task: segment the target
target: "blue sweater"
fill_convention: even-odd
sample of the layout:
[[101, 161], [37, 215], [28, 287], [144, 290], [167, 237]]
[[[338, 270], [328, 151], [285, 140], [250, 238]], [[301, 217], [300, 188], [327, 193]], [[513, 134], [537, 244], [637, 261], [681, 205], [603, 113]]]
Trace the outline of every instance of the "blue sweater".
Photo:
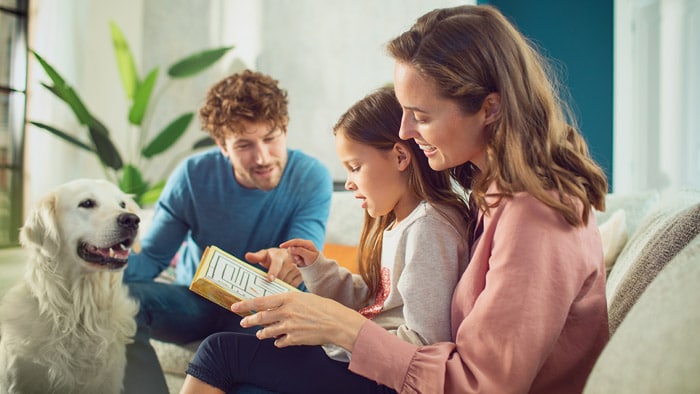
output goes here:
[[189, 285], [193, 277], [204, 249], [207, 245], [215, 245], [242, 259], [245, 253], [271, 247], [277, 247], [280, 243], [293, 238], [309, 239], [321, 250], [324, 240], [332, 193], [332, 180], [328, 169], [316, 159], [296, 150], [288, 150], [288, 161], [279, 185], [270, 191], [244, 188], [235, 180], [230, 160], [222, 154], [218, 147], [188, 158], [177, 167], [168, 180], [156, 206], [149, 231], [141, 238], [142, 250], [139, 254], [131, 253], [125, 275], [125, 281], [150, 281], [168, 266], [176, 252], [181, 252], [176, 268], [175, 283]]

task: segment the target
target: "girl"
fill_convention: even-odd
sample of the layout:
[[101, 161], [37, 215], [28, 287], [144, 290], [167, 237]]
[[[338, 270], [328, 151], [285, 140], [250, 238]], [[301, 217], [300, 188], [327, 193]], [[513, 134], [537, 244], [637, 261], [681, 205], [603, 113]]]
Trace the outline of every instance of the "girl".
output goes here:
[[603, 210], [608, 183], [601, 169], [591, 160], [584, 140], [572, 123], [555, 89], [557, 85], [541, 56], [501, 13], [493, 7], [483, 5], [436, 9], [419, 18], [412, 28], [389, 43], [388, 49], [395, 62], [394, 80], [397, 97], [403, 108], [400, 137], [417, 142], [434, 170], [451, 169], [456, 181], [471, 190], [470, 201], [478, 209], [470, 262], [454, 292], [451, 309], [452, 341], [420, 346], [396, 339], [371, 321], [359, 319], [321, 298], [275, 295], [233, 304], [234, 312], [263, 311], [244, 318], [243, 326], [265, 325], [258, 338], [276, 338], [277, 346], [308, 345], [332, 342], [352, 352], [350, 370], [399, 391], [414, 393], [581, 393], [591, 369], [609, 337], [605, 291], [605, 270], [600, 237], [592, 210]]
[[[360, 275], [355, 275], [320, 254], [311, 241], [296, 239], [283, 243], [281, 247], [288, 248], [300, 268], [305, 283], [313, 293], [333, 299], [362, 319], [371, 319], [386, 331], [409, 343], [421, 345], [450, 340], [450, 301], [453, 290], [468, 261], [466, 209], [462, 199], [455, 193], [447, 173], [433, 172], [417, 145], [411, 141], [401, 141], [398, 135], [402, 112], [392, 88], [381, 89], [359, 101], [342, 116], [334, 128], [337, 154], [348, 174], [345, 186], [361, 201], [366, 214], [359, 246]], [[231, 390], [240, 383], [248, 383], [271, 390], [289, 392], [392, 392], [387, 388], [351, 372], [346, 368], [352, 354], [330, 343], [322, 347], [306, 347], [280, 350], [270, 341], [260, 342], [253, 336], [224, 333], [211, 337], [203, 342], [188, 370], [188, 376], [181, 393], [201, 393]]]

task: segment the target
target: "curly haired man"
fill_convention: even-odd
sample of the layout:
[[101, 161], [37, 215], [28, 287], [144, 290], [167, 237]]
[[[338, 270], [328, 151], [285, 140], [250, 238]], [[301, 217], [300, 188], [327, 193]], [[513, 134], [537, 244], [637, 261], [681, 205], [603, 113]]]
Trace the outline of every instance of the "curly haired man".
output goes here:
[[[202, 127], [216, 143], [217, 147], [187, 158], [173, 171], [156, 205], [152, 223], [141, 241], [142, 250], [130, 256], [125, 278], [132, 296], [139, 300], [141, 306], [137, 319], [139, 329], [135, 341], [127, 350], [128, 365], [125, 380], [125, 392], [167, 393], [164, 377], [153, 348], [149, 342], [150, 338], [181, 344], [203, 339], [210, 334], [222, 331], [241, 331], [239, 316], [189, 291], [188, 287], [206, 246], [215, 245], [235, 255], [257, 263], [256, 254], [247, 252], [265, 250], [264, 256], [275, 260], [277, 277], [304, 290], [300, 274], [286, 252], [275, 247], [284, 241], [295, 238], [311, 239], [320, 250], [324, 240], [332, 190], [332, 180], [328, 169], [316, 159], [287, 147], [288, 103], [286, 91], [278, 87], [278, 81], [265, 74], [246, 70], [222, 79], [210, 89], [199, 112]], [[174, 261], [176, 269], [174, 284], [152, 281]]]

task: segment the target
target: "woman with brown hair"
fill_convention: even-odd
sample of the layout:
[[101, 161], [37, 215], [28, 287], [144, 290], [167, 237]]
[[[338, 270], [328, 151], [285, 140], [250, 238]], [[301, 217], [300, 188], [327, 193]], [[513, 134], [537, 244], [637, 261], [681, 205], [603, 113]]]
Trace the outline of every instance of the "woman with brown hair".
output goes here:
[[233, 312], [260, 311], [242, 320], [242, 326], [264, 325], [257, 333], [259, 339], [275, 338], [276, 347], [333, 343], [351, 352], [350, 370], [402, 393], [546, 393], [581, 392], [594, 363], [609, 338], [605, 292], [605, 272], [601, 241], [592, 209], [604, 209], [607, 181], [602, 170], [592, 161], [584, 141], [557, 92], [558, 87], [543, 58], [498, 10], [490, 6], [464, 6], [434, 10], [419, 18], [411, 28], [389, 43], [388, 49], [395, 61], [394, 81], [396, 93], [403, 110], [400, 138], [416, 141], [434, 170], [450, 170], [455, 180], [471, 192], [470, 199], [476, 219], [470, 239], [471, 259], [455, 290], [451, 305], [451, 341], [421, 346], [399, 340], [371, 321], [347, 312], [322, 298], [294, 294], [265, 297], [233, 304]]

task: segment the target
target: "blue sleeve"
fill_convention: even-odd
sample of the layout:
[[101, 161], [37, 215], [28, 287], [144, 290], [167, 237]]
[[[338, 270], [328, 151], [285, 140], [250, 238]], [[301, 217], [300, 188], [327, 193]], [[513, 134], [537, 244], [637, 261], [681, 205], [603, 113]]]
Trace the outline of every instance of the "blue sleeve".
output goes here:
[[189, 229], [189, 225], [177, 215], [187, 211], [186, 193], [182, 193], [183, 188], [187, 189], [186, 163], [182, 163], [173, 173], [169, 179], [157, 203], [151, 223], [140, 238], [141, 246], [141, 253], [131, 252], [124, 275], [124, 282], [138, 282], [151, 281], [165, 269], [166, 269], [182, 244]]

